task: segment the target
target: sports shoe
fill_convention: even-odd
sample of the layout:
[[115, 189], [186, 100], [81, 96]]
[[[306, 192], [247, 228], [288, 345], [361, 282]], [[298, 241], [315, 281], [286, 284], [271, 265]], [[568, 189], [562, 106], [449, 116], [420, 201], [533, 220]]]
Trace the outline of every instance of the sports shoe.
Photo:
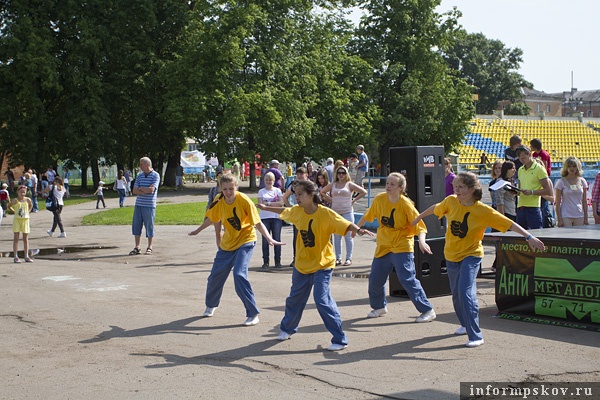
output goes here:
[[260, 322], [259, 321], [258, 315], [256, 315], [252, 317], [248, 317], [243, 324], [245, 326], [251, 326], [256, 325]]
[[284, 341], [290, 339], [290, 337], [291, 335], [284, 331], [280, 331], [280, 332], [276, 339], [279, 341]]
[[467, 334], [466, 327], [460, 326], [459, 328], [455, 330], [454, 334], [457, 335], [463, 335]]
[[205, 317], [211, 317], [213, 316], [215, 311], [217, 307], [206, 307], [206, 308], [202, 316]]
[[335, 343], [331, 345], [326, 349], [329, 351], [339, 351], [344, 349], [347, 348], [347, 345], [341, 344], [335, 344]]
[[280, 262], [275, 264], [275, 268], [283, 268], [282, 264]]
[[269, 268], [269, 263], [267, 262], [268, 263], [263, 263], [262, 267], [261, 268], [265, 269]]
[[61, 234], [57, 237], [60, 238], [65, 238], [67, 237], [66, 232], [61, 232]]
[[50, 237], [52, 237], [54, 232], [50, 230], [48, 230], [47, 233]]
[[375, 318], [383, 316], [383, 315], [387, 314], [387, 307], [386, 307], [379, 309], [375, 309], [370, 312], [367, 316], [369, 318]]
[[342, 264], [341, 260], [339, 259], [335, 261], [335, 265], [338, 266]]
[[429, 322], [433, 321], [436, 317], [436, 312], [432, 309], [428, 311], [423, 313], [418, 317], [415, 320], [416, 323], [420, 323]]
[[481, 346], [483, 343], [484, 345], [484, 340], [482, 339], [478, 340], [467, 341], [466, 346], [467, 347], [471, 348]]

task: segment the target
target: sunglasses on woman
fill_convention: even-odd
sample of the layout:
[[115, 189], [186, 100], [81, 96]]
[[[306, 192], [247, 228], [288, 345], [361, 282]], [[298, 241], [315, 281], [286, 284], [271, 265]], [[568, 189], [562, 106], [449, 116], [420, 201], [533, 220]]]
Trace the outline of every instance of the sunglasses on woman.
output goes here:
[[338, 171], [337, 170], [337, 174], [347, 175], [346, 174], [346, 172], [342, 170]]

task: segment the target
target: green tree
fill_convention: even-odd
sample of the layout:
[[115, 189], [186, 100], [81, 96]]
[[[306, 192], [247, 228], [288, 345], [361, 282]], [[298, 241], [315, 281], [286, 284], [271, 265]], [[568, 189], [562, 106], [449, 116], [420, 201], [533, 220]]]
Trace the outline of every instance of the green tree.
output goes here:
[[371, 66], [373, 84], [367, 89], [374, 103], [379, 107], [380, 117], [374, 126], [375, 134], [379, 147], [379, 158], [385, 174], [389, 155], [389, 148], [395, 146], [442, 144], [448, 151], [460, 143], [473, 115], [473, 104], [470, 86], [448, 66], [437, 50], [449, 46], [454, 38], [457, 12], [452, 12], [442, 15], [435, 13], [435, 7], [440, 4], [438, 0], [390, 0], [376, 1], [361, 1], [361, 5], [367, 12], [356, 31], [357, 39], [353, 47], [354, 51], [362, 56]]
[[0, 144], [2, 151], [10, 155], [11, 165], [22, 164], [40, 169], [53, 163], [57, 157], [56, 143], [46, 129], [48, 118], [47, 110], [53, 106], [53, 102], [61, 93], [58, 70], [59, 63], [55, 56], [56, 39], [49, 21], [55, 20], [50, 2], [40, 1], [26, 2], [4, 2], [0, 3], [0, 85], [2, 100], [0, 104]]
[[457, 39], [454, 44], [443, 51], [444, 56], [451, 67], [459, 72], [460, 76], [464, 78], [470, 85], [474, 86], [479, 98], [476, 111], [479, 114], [491, 114], [497, 107], [499, 100], [505, 100], [516, 101], [522, 99], [521, 87], [533, 88], [532, 83], [528, 82], [518, 71], [523, 60], [523, 51], [519, 48], [509, 49], [499, 40], [489, 39], [481, 33], [470, 34], [462, 30], [457, 33]]
[[369, 132], [369, 107], [361, 108], [357, 104], [366, 102], [360, 88], [361, 79], [356, 79], [357, 73], [365, 71], [364, 64], [356, 57], [346, 57], [344, 46], [349, 34], [349, 26], [335, 12], [318, 15], [311, 1], [274, 2], [261, 0], [244, 2], [229, 1], [196, 3], [196, 12], [186, 36], [186, 48], [176, 68], [170, 107], [175, 122], [186, 132], [197, 140], [202, 151], [223, 160], [243, 158], [252, 162], [258, 153], [262, 159], [279, 158], [285, 160], [302, 161], [304, 157], [320, 157], [331, 154], [335, 144], [348, 142], [350, 137]]
[[504, 107], [504, 114], [507, 115], [519, 115], [524, 116], [529, 114], [531, 110], [529, 106], [524, 102], [516, 102], [508, 105]]
[[13, 161], [39, 167], [54, 164], [59, 160], [69, 160], [85, 167], [91, 164], [95, 183], [99, 179], [98, 162], [102, 157], [108, 162], [131, 163], [142, 155], [149, 155], [159, 165], [172, 154], [174, 148], [183, 146], [183, 133], [174, 131], [165, 112], [164, 99], [169, 78], [165, 67], [175, 56], [178, 40], [187, 20], [188, 9], [186, 4], [177, 0], [115, 0], [111, 1], [91, 0], [84, 3], [68, 1], [3, 2], [0, 11], [3, 23], [0, 38], [0, 87], [7, 101], [0, 105], [0, 118], [5, 129], [1, 145], [10, 150]]
[[346, 158], [355, 148], [358, 143], [370, 143], [373, 123], [378, 118], [378, 109], [364, 90], [372, 84], [370, 65], [358, 55], [349, 53], [347, 48], [353, 32], [343, 15], [333, 12], [316, 17], [312, 24], [310, 42], [305, 49], [306, 62], [301, 65], [305, 72], [314, 76], [316, 83], [312, 96], [316, 99], [308, 111], [308, 116], [315, 121], [310, 136], [303, 147], [298, 148], [293, 159], [300, 162], [307, 158], [321, 160], [331, 156], [335, 158]]

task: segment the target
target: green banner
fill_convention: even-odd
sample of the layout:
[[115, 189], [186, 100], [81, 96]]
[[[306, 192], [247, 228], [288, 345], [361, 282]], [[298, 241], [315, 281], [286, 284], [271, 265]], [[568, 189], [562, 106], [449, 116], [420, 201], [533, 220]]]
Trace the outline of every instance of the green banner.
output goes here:
[[543, 252], [531, 250], [522, 238], [504, 237], [498, 242], [496, 283], [496, 302], [502, 318], [519, 315], [527, 316], [514, 319], [600, 331], [600, 242], [587, 240], [551, 239], [543, 239], [547, 249]]

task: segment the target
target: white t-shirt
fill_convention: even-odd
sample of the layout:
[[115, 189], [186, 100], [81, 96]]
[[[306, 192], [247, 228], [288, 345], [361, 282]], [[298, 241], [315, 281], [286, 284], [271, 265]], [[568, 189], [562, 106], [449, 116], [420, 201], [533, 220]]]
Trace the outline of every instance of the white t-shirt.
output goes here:
[[62, 205], [64, 205], [63, 198], [63, 197], [66, 192], [66, 190], [63, 185], [62, 190], [58, 190], [58, 187], [55, 185], [53, 185], [53, 194], [57, 201], [57, 204]]
[[[261, 198], [263, 203], [268, 205], [268, 202], [274, 202], [282, 200], [282, 193], [279, 188], [273, 187], [270, 191], [265, 188], [259, 190], [258, 197]], [[279, 218], [279, 214], [270, 211], [260, 210], [260, 216], [261, 220], [264, 219], [275, 218]]]
[[[582, 202], [583, 193], [588, 190], [588, 185], [584, 178], [579, 177], [578, 182], [572, 185], [564, 178], [559, 179], [556, 184], [555, 189], [562, 192], [560, 208], [561, 217], [566, 218], [580, 218], [584, 217], [584, 212]], [[585, 212], [587, 212], [587, 204], [586, 208]]]

